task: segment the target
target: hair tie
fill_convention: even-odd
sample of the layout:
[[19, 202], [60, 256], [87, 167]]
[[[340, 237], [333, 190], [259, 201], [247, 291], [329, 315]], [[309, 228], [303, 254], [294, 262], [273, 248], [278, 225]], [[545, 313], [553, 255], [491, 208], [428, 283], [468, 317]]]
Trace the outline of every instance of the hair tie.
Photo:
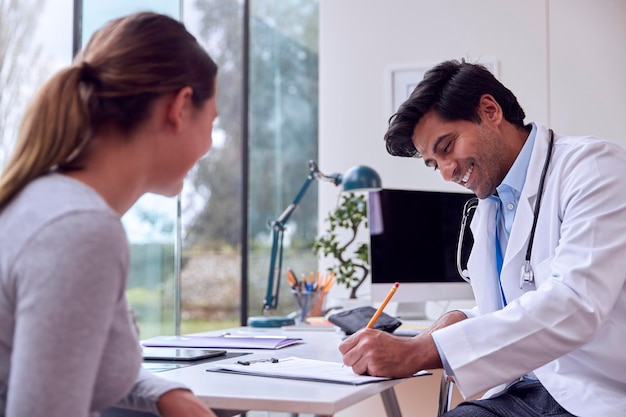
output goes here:
[[98, 82], [98, 76], [96, 68], [91, 65], [85, 61], [80, 62], [81, 75], [80, 80], [84, 82], [91, 83]]

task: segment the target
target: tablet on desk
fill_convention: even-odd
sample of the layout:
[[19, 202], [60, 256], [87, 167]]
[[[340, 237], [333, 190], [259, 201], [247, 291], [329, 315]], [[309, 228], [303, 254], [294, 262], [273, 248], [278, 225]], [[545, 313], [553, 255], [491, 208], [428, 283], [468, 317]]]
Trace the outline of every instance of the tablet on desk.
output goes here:
[[144, 360], [178, 360], [187, 361], [211, 358], [221, 356], [226, 354], [227, 350], [205, 349], [173, 348], [158, 347], [142, 347], [142, 356]]

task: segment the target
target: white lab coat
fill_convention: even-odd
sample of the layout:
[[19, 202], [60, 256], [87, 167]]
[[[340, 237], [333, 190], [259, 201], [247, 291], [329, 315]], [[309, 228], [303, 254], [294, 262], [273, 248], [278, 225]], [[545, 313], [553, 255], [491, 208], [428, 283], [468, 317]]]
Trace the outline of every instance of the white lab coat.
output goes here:
[[554, 150], [546, 181], [531, 259], [536, 285], [526, 285], [520, 290], [520, 269], [524, 261], [533, 219], [533, 210], [549, 140], [548, 129], [539, 125], [524, 188], [519, 202], [502, 268], [502, 285], [508, 304], [503, 310], [495, 263], [495, 203], [487, 199], [479, 201], [471, 226], [475, 242], [467, 265], [478, 306], [469, 312], [470, 319], [433, 333], [454, 372], [457, 384], [464, 396], [473, 396], [495, 387], [492, 392], [500, 390], [507, 384], [532, 371], [556, 400], [571, 413], [581, 416], [626, 416], [626, 152], [614, 144], [597, 138], [555, 136]]

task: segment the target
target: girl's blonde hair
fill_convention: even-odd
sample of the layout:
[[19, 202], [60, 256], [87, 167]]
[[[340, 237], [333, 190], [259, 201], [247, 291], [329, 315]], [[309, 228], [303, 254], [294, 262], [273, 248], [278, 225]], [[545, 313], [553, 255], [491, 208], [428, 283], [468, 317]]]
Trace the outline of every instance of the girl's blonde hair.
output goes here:
[[114, 128], [126, 135], [133, 132], [147, 117], [155, 98], [177, 91], [189, 85], [193, 91], [192, 101], [198, 109], [215, 94], [216, 64], [181, 23], [169, 17], [153, 13], [138, 13], [112, 21], [94, 34], [82, 53], [77, 56], [71, 66], [58, 72], [41, 89], [25, 113], [19, 132], [16, 146], [0, 178], [0, 211], [33, 179], [55, 170], [66, 171], [80, 169], [80, 154], [92, 137], [104, 129]]

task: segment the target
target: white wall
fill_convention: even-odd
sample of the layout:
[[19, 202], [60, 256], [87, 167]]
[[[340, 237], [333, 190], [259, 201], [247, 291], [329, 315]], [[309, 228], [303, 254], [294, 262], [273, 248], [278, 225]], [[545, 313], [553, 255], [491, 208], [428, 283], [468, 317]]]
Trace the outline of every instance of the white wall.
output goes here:
[[550, 120], [553, 127], [558, 131], [571, 134], [591, 134], [605, 137], [615, 141], [626, 148], [626, 2], [621, 0], [549, 0], [549, 70]]
[[[384, 187], [393, 188], [463, 191], [459, 186], [446, 183], [420, 160], [392, 157], [386, 153], [383, 138], [391, 114], [389, 73], [391, 69], [435, 64], [447, 59], [465, 58], [471, 61], [494, 57], [498, 63], [498, 78], [514, 92], [527, 114], [527, 120], [547, 124], [561, 133], [601, 135], [626, 145], [625, 127], [626, 103], [626, 46], [626, 3], [622, 0], [536, 0], [514, 1], [488, 0], [320, 0], [320, 88], [319, 167], [324, 172], [343, 172], [354, 164], [370, 165], [381, 174]], [[320, 183], [320, 223], [337, 202], [337, 189]]]

